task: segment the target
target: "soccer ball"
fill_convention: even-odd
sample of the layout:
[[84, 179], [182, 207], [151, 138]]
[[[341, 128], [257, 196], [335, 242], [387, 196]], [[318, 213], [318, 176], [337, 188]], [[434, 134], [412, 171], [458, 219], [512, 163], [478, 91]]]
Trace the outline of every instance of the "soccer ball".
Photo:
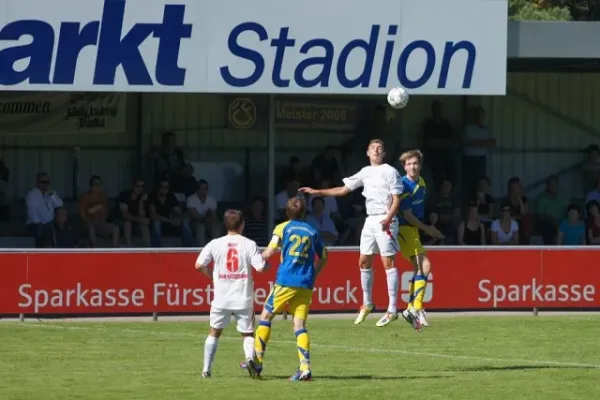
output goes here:
[[409, 100], [409, 96], [405, 89], [399, 87], [395, 87], [390, 90], [387, 97], [388, 102], [393, 109], [399, 109], [403, 108], [407, 105]]

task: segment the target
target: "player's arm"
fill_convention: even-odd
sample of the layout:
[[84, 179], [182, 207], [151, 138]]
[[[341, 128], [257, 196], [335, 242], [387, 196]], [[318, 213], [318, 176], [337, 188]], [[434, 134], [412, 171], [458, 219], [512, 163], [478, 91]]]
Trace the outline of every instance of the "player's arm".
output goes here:
[[362, 186], [363, 186], [363, 169], [353, 176], [343, 179], [344, 186], [326, 189], [315, 189], [307, 187], [300, 188], [299, 191], [302, 193], [307, 193], [314, 196], [325, 197], [340, 197], [346, 195]]
[[262, 255], [257, 246], [255, 242], [251, 242], [249, 251], [250, 257], [250, 265], [258, 272], [263, 272], [267, 270], [268, 266], [267, 262], [263, 259]]
[[203, 274], [207, 276], [208, 278], [212, 279], [212, 272], [209, 266], [214, 261], [212, 255], [210, 243], [204, 247], [201, 252], [196, 261], [195, 268]]
[[262, 253], [263, 260], [268, 261], [276, 252], [276, 251], [280, 249], [281, 244], [283, 240], [283, 229], [284, 225], [282, 224], [276, 226], [273, 232], [272, 238], [268, 245]]
[[394, 173], [389, 176], [388, 180], [390, 192], [392, 195], [392, 203], [384, 221], [386, 222], [386, 225], [389, 225], [393, 218], [397, 216], [400, 207], [401, 197], [403, 190], [401, 181], [401, 177], [398, 171], [394, 170]]
[[324, 243], [318, 232], [316, 234], [314, 239], [315, 241], [315, 248], [316, 254], [319, 259], [319, 261], [315, 268], [315, 272], [317, 277], [326, 265], [328, 260], [328, 253]]
[[429, 226], [424, 223], [414, 216], [412, 212], [412, 200], [408, 193], [404, 193], [401, 197], [400, 205], [400, 209], [402, 213], [403, 218], [410, 224], [414, 227], [422, 231], [435, 238], [442, 239], [445, 237], [435, 227]]

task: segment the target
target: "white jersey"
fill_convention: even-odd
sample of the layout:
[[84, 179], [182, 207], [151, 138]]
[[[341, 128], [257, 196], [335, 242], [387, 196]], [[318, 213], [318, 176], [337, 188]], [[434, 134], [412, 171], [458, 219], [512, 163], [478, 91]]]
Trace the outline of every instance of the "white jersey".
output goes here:
[[213, 274], [214, 296], [211, 305], [214, 308], [233, 310], [243, 310], [254, 306], [254, 287], [251, 267], [257, 270], [262, 270], [266, 265], [255, 242], [241, 235], [227, 235], [211, 241], [202, 249], [195, 265], [207, 266], [213, 262]]
[[366, 166], [353, 176], [343, 179], [344, 186], [352, 191], [362, 187], [364, 188], [362, 193], [366, 200], [366, 213], [371, 216], [378, 215], [384, 215], [389, 212], [392, 202], [392, 195], [398, 195], [402, 193], [401, 177], [398, 171], [387, 163], [375, 166]]

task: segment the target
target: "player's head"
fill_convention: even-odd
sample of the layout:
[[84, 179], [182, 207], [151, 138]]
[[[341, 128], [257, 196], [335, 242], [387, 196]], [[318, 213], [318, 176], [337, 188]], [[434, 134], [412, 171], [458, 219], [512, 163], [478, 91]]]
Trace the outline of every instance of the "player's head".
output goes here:
[[423, 160], [423, 155], [421, 151], [417, 149], [404, 152], [400, 157], [400, 161], [404, 168], [410, 179], [419, 178]]
[[372, 166], [373, 165], [378, 165], [382, 164], [385, 156], [385, 150], [383, 141], [379, 139], [374, 139], [369, 142], [367, 150], [367, 155]]
[[301, 220], [304, 218], [306, 210], [306, 204], [303, 198], [293, 197], [287, 201], [286, 206], [286, 215], [289, 220]]
[[244, 218], [242, 212], [238, 210], [232, 209], [228, 209], [224, 214], [224, 226], [228, 233], [242, 234], [244, 228]]

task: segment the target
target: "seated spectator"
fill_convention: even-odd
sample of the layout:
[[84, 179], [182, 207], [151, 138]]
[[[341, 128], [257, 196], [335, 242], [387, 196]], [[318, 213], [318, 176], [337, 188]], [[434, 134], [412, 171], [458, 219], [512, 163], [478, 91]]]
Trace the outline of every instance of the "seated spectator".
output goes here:
[[167, 178], [169, 181], [171, 190], [176, 193], [183, 193], [187, 196], [191, 195], [196, 189], [196, 181], [193, 175], [193, 168], [189, 162], [185, 159], [182, 150], [176, 147], [176, 136], [171, 132], [167, 132], [162, 135], [162, 143], [159, 155], [155, 160], [154, 166], [155, 172], [155, 180], [157, 183], [160, 179]]
[[502, 201], [503, 204], [508, 204], [511, 210], [511, 216], [516, 222], [519, 228], [519, 239], [521, 240], [520, 244], [524, 244], [526, 241], [526, 235], [530, 232], [532, 227], [530, 226], [531, 222], [528, 216], [528, 198], [522, 194], [522, 185], [519, 177], [514, 177], [508, 180], [508, 185], [507, 196]]
[[495, 201], [494, 197], [490, 193], [491, 187], [491, 183], [489, 178], [484, 176], [480, 178], [477, 184], [477, 188], [473, 201], [475, 202], [478, 208], [478, 212], [479, 218], [486, 228], [489, 227], [495, 215], [495, 211], [494, 206]]
[[119, 247], [119, 229], [117, 225], [107, 222], [108, 212], [108, 200], [103, 188], [102, 181], [99, 176], [92, 176], [90, 179], [90, 190], [81, 196], [78, 206], [80, 216], [83, 222], [86, 233], [92, 248], [98, 248], [97, 237], [112, 240], [113, 247]]
[[485, 245], [485, 229], [479, 217], [478, 209], [481, 205], [474, 202], [470, 202], [467, 207], [467, 218], [461, 222], [458, 228], [457, 243], [458, 245], [477, 246]]
[[448, 179], [443, 178], [439, 193], [432, 195], [427, 208], [430, 214], [435, 214], [437, 218], [438, 229], [444, 234], [446, 238], [444, 242], [446, 244], [454, 244], [456, 236], [458, 225], [461, 219], [459, 198], [453, 191], [452, 183]]
[[578, 246], [585, 245], [586, 239], [585, 225], [581, 218], [581, 208], [575, 204], [571, 204], [568, 208], [567, 219], [564, 219], [560, 224], [558, 230], [557, 244], [565, 246]]
[[323, 199], [319, 197], [314, 197], [312, 200], [312, 213], [306, 217], [306, 222], [310, 224], [315, 229], [318, 231], [325, 244], [330, 246], [335, 244], [339, 236], [336, 228], [331, 218], [324, 210], [325, 204]]
[[[423, 245], [428, 246], [440, 245], [444, 245], [444, 239], [438, 239], [429, 235], [422, 231], [421, 230], [419, 234]], [[438, 214], [435, 213], [431, 213], [428, 218], [429, 220], [429, 224], [439, 230], [440, 229], [439, 218]]]
[[62, 206], [55, 209], [55, 217], [52, 223], [47, 224], [43, 227], [42, 238], [43, 247], [48, 248], [75, 248], [78, 244], [78, 236], [68, 220], [68, 211]]
[[245, 219], [245, 225], [243, 235], [256, 242], [258, 246], [264, 247], [268, 245], [269, 238], [268, 227], [264, 214], [264, 203], [261, 198], [255, 197], [252, 202], [249, 217]]
[[598, 179], [596, 183], [596, 187], [589, 192], [586, 197], [585, 202], [586, 204], [590, 202], [591, 201], [595, 201], [599, 203], [600, 203], [600, 179]]
[[[339, 213], [337, 199], [331, 196], [321, 197], [321, 198], [324, 203], [324, 207], [323, 212], [328, 215], [335, 220], [342, 219]], [[326, 180], [320, 180], [315, 187], [318, 189], [324, 189], [331, 188], [330, 181]], [[312, 200], [315, 196], [308, 196], [306, 199], [307, 203], [308, 211], [312, 211]]]
[[169, 183], [168, 179], [164, 178], [157, 185], [157, 189], [148, 197], [148, 209], [151, 222], [151, 243], [153, 247], [162, 247], [162, 236], [165, 231], [167, 235], [176, 234], [180, 234], [182, 243], [184, 247], [193, 247], [193, 237], [189, 220], [183, 218], [183, 212], [181, 206], [174, 193], [169, 190]]
[[63, 202], [56, 192], [50, 188], [50, 179], [47, 173], [41, 172], [36, 175], [36, 187], [30, 190], [27, 194], [25, 199], [27, 210], [27, 229], [29, 234], [35, 238], [36, 247], [43, 247], [42, 237], [44, 226], [51, 223], [54, 218], [56, 208], [63, 206]]
[[590, 144], [587, 149], [587, 157], [586, 162], [582, 165], [582, 177], [584, 193], [587, 193], [596, 189], [597, 183], [600, 179], [600, 147], [596, 144]]
[[587, 238], [587, 243], [590, 245], [600, 245], [600, 205], [597, 201], [593, 200], [585, 204], [586, 206], [587, 224], [586, 228]]
[[187, 198], [187, 208], [189, 211], [191, 219], [195, 229], [197, 242], [200, 247], [204, 246], [207, 242], [207, 235], [214, 239], [218, 237], [220, 228], [217, 216], [218, 205], [216, 199], [209, 194], [209, 183], [205, 180], [199, 180], [196, 192]]
[[149, 228], [150, 220], [148, 216], [146, 204], [148, 195], [144, 192], [145, 186], [144, 180], [140, 178], [134, 178], [132, 188], [121, 192], [117, 197], [116, 202], [109, 219], [110, 222], [122, 227], [126, 245], [132, 247], [132, 236], [134, 229], [140, 232], [145, 245], [149, 248], [150, 242], [150, 237]]
[[288, 165], [284, 169], [280, 178], [278, 186], [280, 188], [285, 187], [286, 183], [293, 180], [300, 182], [301, 185], [308, 184], [308, 177], [303, 169], [302, 165], [298, 157], [292, 156], [289, 160]]
[[4, 162], [0, 157], [0, 221], [9, 221], [11, 199], [9, 193], [9, 189], [8, 185], [9, 179], [9, 170], [4, 163]]
[[548, 178], [546, 184], [546, 190], [537, 196], [535, 202], [535, 215], [537, 230], [541, 233], [545, 245], [551, 245], [556, 243], [556, 233], [562, 220], [566, 217], [566, 202], [559, 194], [558, 185], [559, 181], [557, 176], [553, 175]]
[[519, 245], [519, 228], [517, 222], [512, 218], [511, 213], [512, 208], [510, 203], [506, 202], [501, 205], [499, 218], [493, 221], [491, 227], [491, 237], [492, 245]]
[[[317, 155], [313, 160], [310, 167], [310, 176], [311, 182], [317, 182], [321, 180], [327, 180], [333, 182], [341, 181], [341, 153], [335, 146], [329, 146], [325, 148], [324, 152]], [[363, 156], [364, 158], [364, 151]]]
[[276, 194], [275, 199], [276, 213], [276, 217], [279, 221], [285, 219], [285, 207], [288, 200], [293, 197], [300, 197], [306, 200], [305, 195], [298, 192], [298, 190], [300, 187], [300, 183], [296, 180], [291, 180], [286, 182], [286, 189]]

